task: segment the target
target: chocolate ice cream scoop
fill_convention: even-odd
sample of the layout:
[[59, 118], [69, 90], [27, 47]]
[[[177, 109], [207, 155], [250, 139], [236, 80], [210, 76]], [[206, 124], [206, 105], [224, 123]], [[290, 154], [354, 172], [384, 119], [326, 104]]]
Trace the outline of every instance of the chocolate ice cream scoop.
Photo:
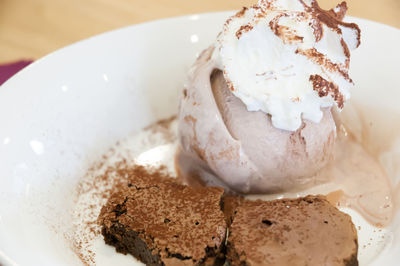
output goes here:
[[261, 111], [249, 112], [241, 100], [233, 95], [228, 88], [221, 71], [217, 70], [211, 57], [214, 48], [209, 48], [199, 57], [181, 101], [179, 115], [179, 133], [182, 152], [180, 158], [185, 157], [184, 174], [196, 175], [209, 185], [219, 185], [241, 193], [258, 193], [286, 191], [308, 185], [313, 181], [312, 175], [327, 163], [332, 154], [336, 131], [336, 127], [329, 108], [323, 110], [323, 117], [319, 124], [304, 119], [302, 127], [294, 132], [278, 129], [272, 125], [270, 116]]

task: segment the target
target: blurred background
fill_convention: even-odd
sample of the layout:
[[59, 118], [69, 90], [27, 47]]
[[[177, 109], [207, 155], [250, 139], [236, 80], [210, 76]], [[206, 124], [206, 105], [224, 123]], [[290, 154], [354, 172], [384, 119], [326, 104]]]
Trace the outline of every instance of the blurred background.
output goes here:
[[[121, 27], [150, 20], [196, 13], [238, 9], [243, 6], [253, 5], [258, 0], [0, 0], [0, 63], [4, 63], [22, 59], [37, 59], [59, 48], [90, 36]], [[378, 21], [395, 27], [400, 28], [400, 0], [347, 0], [350, 15]], [[334, 0], [319, 0], [320, 5], [326, 9], [334, 7], [339, 1]]]

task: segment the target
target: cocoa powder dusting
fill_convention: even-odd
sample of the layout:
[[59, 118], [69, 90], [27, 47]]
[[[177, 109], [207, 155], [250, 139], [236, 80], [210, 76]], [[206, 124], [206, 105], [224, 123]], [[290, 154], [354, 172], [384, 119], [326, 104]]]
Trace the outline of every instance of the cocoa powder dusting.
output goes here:
[[153, 124], [144, 128], [144, 130], [148, 130], [152, 132], [153, 133], [161, 133], [163, 134], [165, 139], [171, 142], [174, 138], [174, 133], [171, 132], [171, 128], [170, 127], [173, 121], [176, 120], [177, 116], [175, 115], [165, 119], [160, 120]]
[[241, 26], [239, 30], [236, 33], [236, 34], [237, 39], [241, 39], [240, 38], [243, 34], [244, 33], [245, 33], [252, 30], [253, 28], [253, 26], [249, 24]]
[[[166, 119], [160, 120], [126, 139], [120, 141], [91, 166], [76, 188], [75, 193], [76, 201], [73, 213], [73, 224], [71, 232], [64, 234], [65, 239], [70, 243], [71, 248], [84, 265], [96, 265], [96, 248], [93, 243], [99, 238], [102, 238], [99, 225], [97, 223], [97, 219], [101, 208], [107, 201], [109, 197], [113, 192], [126, 184], [129, 176], [143, 174], [160, 177], [170, 175], [174, 171], [173, 167], [167, 166], [162, 162], [155, 161], [141, 166], [140, 155], [148, 151], [161, 146], [176, 144], [176, 115]], [[173, 150], [176, 150], [175, 146], [171, 146]], [[168, 155], [168, 161], [170, 161], [170, 155]]]

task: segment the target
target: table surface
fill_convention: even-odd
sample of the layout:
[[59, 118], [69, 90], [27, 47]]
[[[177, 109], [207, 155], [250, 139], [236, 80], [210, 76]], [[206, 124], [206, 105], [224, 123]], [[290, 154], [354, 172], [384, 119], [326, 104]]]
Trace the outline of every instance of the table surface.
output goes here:
[[[206, 12], [238, 9], [243, 6], [253, 5], [258, 0], [0, 0], [0, 62], [22, 59], [37, 59], [59, 48], [87, 37], [124, 26], [161, 18]], [[400, 28], [400, 0], [347, 0], [350, 15], [374, 20]], [[320, 5], [324, 8], [328, 9], [335, 6], [338, 2], [333, 0], [319, 0]]]

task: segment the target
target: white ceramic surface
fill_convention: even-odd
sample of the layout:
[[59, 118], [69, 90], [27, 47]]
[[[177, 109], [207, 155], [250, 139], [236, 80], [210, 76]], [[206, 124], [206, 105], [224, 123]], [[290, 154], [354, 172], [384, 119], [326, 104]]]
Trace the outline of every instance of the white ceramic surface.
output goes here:
[[[89, 165], [117, 140], [159, 119], [177, 112], [178, 92], [182, 88], [187, 70], [199, 52], [213, 41], [222, 24], [230, 13], [224, 12], [188, 16], [164, 20], [128, 27], [97, 36], [72, 45], [51, 54], [29, 66], [0, 87], [0, 264], [11, 265], [79, 265], [80, 261], [71, 250], [62, 233], [71, 223], [71, 217], [68, 212], [73, 202], [72, 193], [77, 183]], [[392, 114], [400, 114], [399, 64], [400, 58], [398, 47], [400, 40], [400, 31], [384, 25], [360, 19], [351, 19], [359, 24], [362, 30], [362, 46], [353, 54], [351, 73], [357, 85], [353, 92], [353, 99], [372, 110], [383, 110]], [[389, 241], [385, 248], [372, 265], [396, 265], [400, 250], [400, 229], [396, 220], [389, 230], [393, 232], [393, 241]], [[386, 152], [389, 158], [400, 158], [400, 145], [395, 145]], [[400, 180], [398, 172], [387, 166], [394, 184]], [[379, 125], [379, 118], [370, 118], [375, 122]]]

